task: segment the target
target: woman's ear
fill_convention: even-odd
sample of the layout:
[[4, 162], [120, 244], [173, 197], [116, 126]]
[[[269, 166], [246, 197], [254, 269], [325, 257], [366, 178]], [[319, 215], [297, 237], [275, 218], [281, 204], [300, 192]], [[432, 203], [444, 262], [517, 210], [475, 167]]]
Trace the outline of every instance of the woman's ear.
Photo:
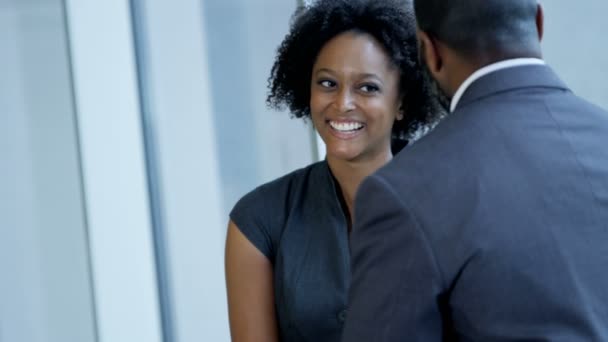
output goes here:
[[405, 95], [401, 95], [399, 101], [399, 105], [398, 110], [396, 114], [395, 119], [396, 121], [400, 121], [404, 119], [406, 110], [406, 105], [404, 104], [404, 100], [403, 100]]
[[404, 111], [401, 106], [398, 111], [396, 117], [396, 121], [400, 121], [404, 119]]

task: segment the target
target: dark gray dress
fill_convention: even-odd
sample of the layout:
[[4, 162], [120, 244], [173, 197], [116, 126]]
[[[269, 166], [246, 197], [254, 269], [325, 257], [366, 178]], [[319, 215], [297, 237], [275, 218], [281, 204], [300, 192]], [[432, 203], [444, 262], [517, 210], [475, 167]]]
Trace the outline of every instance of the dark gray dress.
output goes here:
[[345, 318], [350, 274], [347, 222], [341, 203], [341, 198], [328, 165], [324, 160], [296, 171], [257, 188], [242, 198], [232, 210], [230, 217], [243, 233], [272, 263], [274, 270], [274, 279], [276, 308], [281, 340], [286, 342], [307, 341], [321, 342], [328, 341], [340, 341], [343, 323]]

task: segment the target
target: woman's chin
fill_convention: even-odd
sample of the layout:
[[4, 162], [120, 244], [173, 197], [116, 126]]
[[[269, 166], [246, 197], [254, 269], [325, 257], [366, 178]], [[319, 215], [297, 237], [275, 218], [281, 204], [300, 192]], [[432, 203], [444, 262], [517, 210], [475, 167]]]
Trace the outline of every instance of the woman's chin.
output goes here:
[[337, 160], [350, 161], [356, 160], [361, 154], [361, 151], [357, 149], [347, 148], [342, 148], [338, 149], [328, 149], [327, 151], [327, 155], [329, 158]]

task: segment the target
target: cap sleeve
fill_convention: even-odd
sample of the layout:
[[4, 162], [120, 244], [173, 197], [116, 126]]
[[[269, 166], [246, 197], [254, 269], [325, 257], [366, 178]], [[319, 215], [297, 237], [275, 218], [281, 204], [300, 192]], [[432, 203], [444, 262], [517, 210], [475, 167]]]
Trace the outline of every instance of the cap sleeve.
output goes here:
[[270, 261], [274, 263], [275, 250], [273, 243], [272, 230], [270, 226], [271, 223], [268, 215], [273, 211], [270, 210], [268, 194], [263, 187], [259, 187], [241, 198], [236, 204], [230, 213], [230, 219], [235, 223], [238, 228], [255, 247], [267, 257]]

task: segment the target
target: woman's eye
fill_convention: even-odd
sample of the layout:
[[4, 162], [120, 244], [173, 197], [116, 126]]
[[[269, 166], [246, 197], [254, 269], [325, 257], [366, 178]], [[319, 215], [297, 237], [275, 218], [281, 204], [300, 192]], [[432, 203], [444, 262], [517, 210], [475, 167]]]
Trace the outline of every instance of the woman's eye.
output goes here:
[[336, 83], [330, 80], [321, 80], [317, 83], [320, 85], [325, 88], [331, 88], [335, 87]]
[[380, 89], [379, 87], [373, 84], [365, 84], [360, 87], [360, 91], [361, 90], [366, 93], [374, 93], [379, 91]]

